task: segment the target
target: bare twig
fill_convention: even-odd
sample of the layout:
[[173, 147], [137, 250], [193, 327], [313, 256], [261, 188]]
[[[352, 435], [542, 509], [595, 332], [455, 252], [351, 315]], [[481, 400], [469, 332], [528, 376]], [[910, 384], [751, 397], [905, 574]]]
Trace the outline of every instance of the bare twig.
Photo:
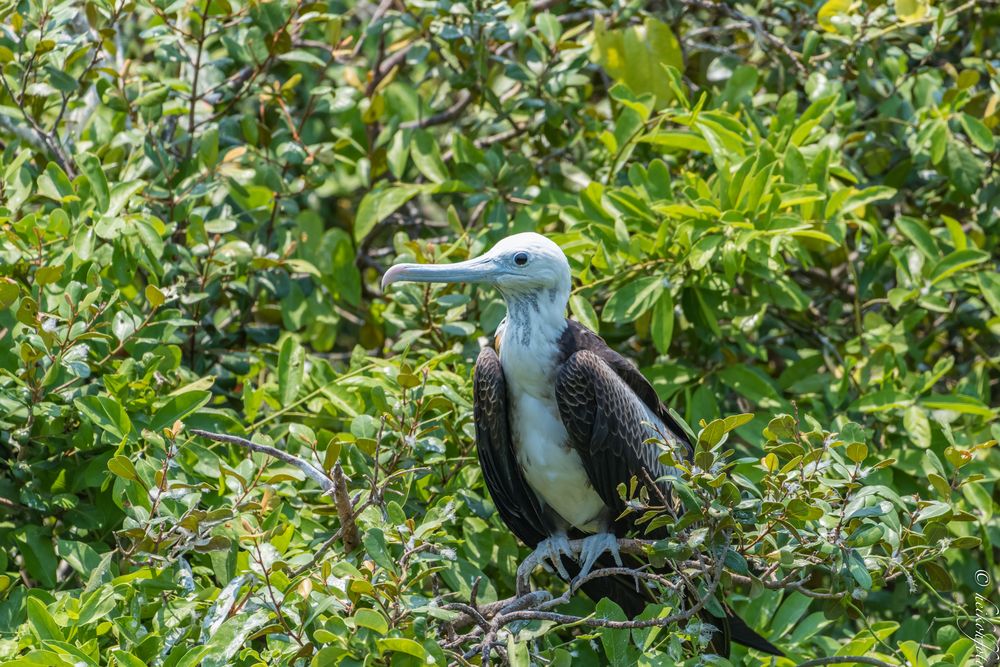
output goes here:
[[789, 59], [795, 68], [802, 74], [806, 74], [807, 70], [802, 60], [801, 54], [797, 53], [789, 47], [785, 40], [767, 30], [760, 19], [743, 13], [733, 7], [727, 2], [711, 2], [707, 0], [683, 0], [683, 4], [689, 7], [721, 13], [743, 25], [750, 27], [758, 43], [764, 48], [776, 49]]
[[406, 129], [425, 128], [450, 122], [459, 117], [472, 100], [472, 95], [468, 90], [464, 90], [459, 93], [458, 98], [455, 103], [443, 111], [423, 119], [411, 121], [407, 121], [400, 124], [401, 128]]
[[889, 663], [884, 661], [869, 657], [861, 656], [832, 656], [834, 657], [818, 658], [812, 659], [798, 664], [797, 667], [818, 667], [826, 665], [856, 663], [871, 665], [878, 667], [896, 667], [893, 663]]
[[320, 469], [302, 458], [272, 447], [255, 443], [241, 437], [225, 434], [210, 432], [199, 429], [190, 429], [191, 433], [214, 441], [237, 445], [253, 451], [271, 456], [294, 466], [322, 487], [325, 493], [332, 494], [336, 493], [335, 483]]
[[[518, 621], [539, 620], [552, 622], [562, 625], [577, 625], [618, 629], [629, 629], [666, 626], [687, 621], [700, 612], [716, 592], [724, 570], [724, 559], [676, 563], [677, 567], [691, 566], [703, 569], [707, 583], [702, 595], [688, 597], [695, 601], [677, 613], [659, 618], [626, 620], [622, 621], [591, 616], [584, 617], [550, 611], [555, 607], [567, 601], [580, 585], [590, 580], [608, 576], [624, 576], [656, 582], [680, 593], [686, 585], [672, 582], [662, 575], [647, 571], [645, 567], [614, 567], [597, 570], [574, 582], [562, 596], [554, 597], [545, 590], [527, 591], [527, 580], [533, 569], [544, 560], [538, 554], [531, 554], [518, 568], [518, 596], [482, 607], [475, 604], [475, 597], [471, 596], [470, 603], [446, 603], [442, 608], [460, 612], [461, 616], [450, 622], [452, 628], [475, 624], [471, 631], [447, 641], [447, 645], [452, 648], [466, 645], [481, 636], [481, 640], [464, 652], [465, 659], [479, 653], [482, 665], [489, 664], [492, 651], [502, 651], [502, 632], [506, 626]], [[623, 538], [618, 541], [620, 553], [644, 554], [651, 541]], [[569, 541], [570, 549], [577, 553], [582, 546], [583, 540]]]

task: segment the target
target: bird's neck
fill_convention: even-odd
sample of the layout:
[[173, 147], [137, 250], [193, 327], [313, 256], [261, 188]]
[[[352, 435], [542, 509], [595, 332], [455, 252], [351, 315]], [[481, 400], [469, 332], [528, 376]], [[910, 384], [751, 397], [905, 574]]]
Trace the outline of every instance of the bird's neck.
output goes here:
[[507, 310], [507, 319], [504, 335], [504, 343], [523, 352], [547, 349], [557, 344], [566, 326], [565, 314], [569, 295], [567, 291], [554, 288], [549, 289], [505, 295]]
[[568, 296], [543, 291], [517, 295], [505, 295], [507, 306], [507, 316], [500, 342], [499, 355], [510, 390], [517, 396], [531, 396], [541, 399], [552, 398], [553, 386], [553, 375], [558, 355], [560, 338], [566, 326], [565, 311]]

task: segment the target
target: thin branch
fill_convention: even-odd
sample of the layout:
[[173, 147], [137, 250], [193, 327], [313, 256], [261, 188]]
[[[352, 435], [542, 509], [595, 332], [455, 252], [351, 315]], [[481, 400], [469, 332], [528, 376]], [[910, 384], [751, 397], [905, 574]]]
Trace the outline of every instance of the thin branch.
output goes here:
[[324, 472], [304, 459], [273, 447], [258, 444], [241, 437], [225, 434], [210, 432], [199, 429], [190, 429], [190, 433], [218, 442], [222, 442], [237, 445], [255, 452], [266, 454], [294, 466], [322, 487], [325, 494], [335, 494], [337, 485]]
[[[516, 583], [516, 589], [520, 597], [530, 592], [530, 575], [537, 567], [545, 562], [545, 554], [535, 551], [522, 561], [517, 570]], [[627, 553], [637, 555], [645, 555], [647, 547], [654, 543], [651, 541], [627, 538], [623, 538], [618, 540], [618, 546], [620, 553]], [[568, 542], [569, 547], [573, 553], [578, 554], [583, 547], [585, 540], [577, 539]]]
[[467, 90], [462, 90], [455, 103], [444, 111], [423, 119], [403, 122], [399, 125], [403, 129], [425, 128], [450, 122], [458, 118], [469, 104], [472, 100], [472, 94]]
[[895, 664], [869, 657], [861, 656], [833, 656], [835, 657], [817, 658], [808, 660], [797, 665], [797, 667], [818, 667], [826, 665], [857, 663], [871, 665], [878, 667], [897, 667]]

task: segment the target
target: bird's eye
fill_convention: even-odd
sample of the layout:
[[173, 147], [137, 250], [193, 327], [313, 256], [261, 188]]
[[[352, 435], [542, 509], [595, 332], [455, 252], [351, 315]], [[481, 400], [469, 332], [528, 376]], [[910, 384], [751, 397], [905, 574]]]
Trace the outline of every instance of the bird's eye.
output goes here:
[[528, 254], [524, 252], [519, 252], [513, 257], [514, 263], [518, 266], [523, 266], [527, 264], [528, 260]]

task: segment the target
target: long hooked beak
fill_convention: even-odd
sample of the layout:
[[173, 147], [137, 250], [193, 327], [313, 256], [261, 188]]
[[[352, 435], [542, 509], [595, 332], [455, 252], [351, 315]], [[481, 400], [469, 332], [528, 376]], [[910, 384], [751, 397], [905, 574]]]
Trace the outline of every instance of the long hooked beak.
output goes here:
[[398, 264], [391, 267], [383, 275], [381, 286], [384, 292], [389, 285], [398, 282], [467, 283], [489, 282], [501, 272], [497, 264], [489, 256], [482, 256], [467, 261], [444, 265], [428, 264]]

